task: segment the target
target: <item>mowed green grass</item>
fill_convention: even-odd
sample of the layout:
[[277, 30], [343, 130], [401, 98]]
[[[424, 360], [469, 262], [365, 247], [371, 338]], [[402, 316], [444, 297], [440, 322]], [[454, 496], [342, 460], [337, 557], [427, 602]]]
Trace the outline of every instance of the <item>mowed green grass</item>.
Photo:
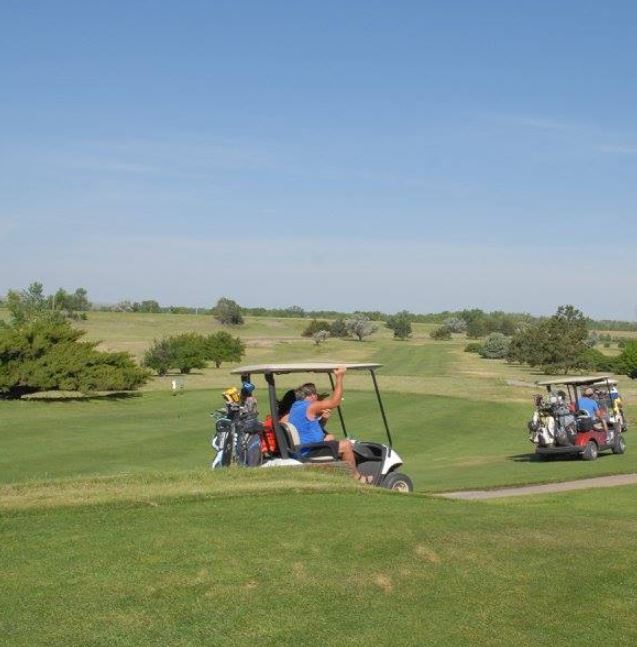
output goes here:
[[[210, 446], [212, 422], [208, 414], [222, 402], [218, 392], [188, 391], [177, 397], [163, 391], [117, 400], [3, 402], [0, 424], [0, 483], [83, 476], [163, 472], [181, 470], [204, 469], [214, 454]], [[594, 463], [575, 460], [534, 461], [529, 454], [531, 448], [525, 427], [530, 408], [524, 404], [486, 402], [448, 397], [392, 393], [384, 393], [384, 401], [396, 449], [405, 462], [404, 471], [411, 476], [418, 492], [562, 480], [601, 474], [637, 471], [637, 452], [631, 451], [630, 434], [627, 438], [629, 449], [623, 456], [603, 455]], [[385, 442], [385, 438], [377, 403], [372, 392], [352, 391], [346, 394], [343, 408], [348, 432], [355, 438]], [[340, 434], [336, 415], [331, 423]]]
[[396, 342], [385, 344], [370, 357], [370, 361], [379, 363], [383, 365], [382, 375], [417, 376], [446, 376], [450, 374], [455, 363], [450, 344], [432, 343], [426, 344], [415, 344], [408, 342]]
[[111, 502], [87, 505], [6, 510], [0, 530], [0, 636], [6, 645], [349, 645], [524, 645], [633, 645], [637, 640], [636, 605], [637, 565], [634, 548], [637, 537], [637, 501], [634, 488], [561, 494], [521, 502], [461, 502], [400, 495], [344, 484], [340, 490], [331, 475], [316, 476], [316, 490], [267, 490], [273, 472], [251, 472], [250, 478], [264, 481], [261, 496], [195, 495], [135, 502]]
[[[183, 395], [171, 396], [167, 379], [155, 379], [142, 394], [129, 398], [64, 401], [0, 402], [0, 645], [378, 645], [635, 645], [637, 504], [635, 487], [486, 502], [450, 501], [429, 496], [438, 491], [564, 480], [596, 475], [637, 471], [637, 455], [629, 432], [625, 456], [604, 455], [591, 464], [580, 460], [530, 461], [526, 427], [536, 375], [527, 369], [481, 359], [463, 352], [464, 340], [434, 343], [423, 325], [409, 342], [394, 342], [386, 329], [364, 342], [333, 340], [319, 347], [299, 337], [304, 320], [250, 320], [237, 332], [248, 342], [245, 363], [302, 360], [378, 361], [386, 365], [378, 372], [396, 448], [416, 486], [417, 495], [405, 496], [356, 485], [346, 474], [307, 469], [209, 471], [211, 423], [208, 413], [221, 404], [220, 389], [234, 383], [227, 366], [186, 375]], [[90, 314], [86, 325], [92, 339], [104, 339], [104, 347], [141, 353], [154, 337], [191, 330], [211, 332], [211, 317], [178, 316], [153, 322], [153, 315]], [[351, 436], [382, 441], [383, 432], [368, 378], [349, 372], [343, 409]], [[298, 382], [294, 375], [280, 380], [284, 389]], [[262, 383], [256, 380], [262, 410], [266, 399]], [[630, 396], [633, 386], [626, 380], [621, 389]]]

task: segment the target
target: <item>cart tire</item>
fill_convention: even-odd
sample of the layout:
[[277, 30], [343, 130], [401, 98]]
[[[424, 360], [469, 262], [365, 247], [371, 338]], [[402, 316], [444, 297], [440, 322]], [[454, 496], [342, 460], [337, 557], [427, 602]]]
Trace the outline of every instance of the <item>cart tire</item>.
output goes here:
[[598, 446], [593, 440], [589, 440], [586, 445], [582, 455], [583, 460], [591, 461], [597, 459], [598, 455]]
[[397, 472], [391, 472], [385, 476], [381, 484], [383, 488], [405, 493], [413, 492], [413, 484], [410, 478], [405, 474]]
[[625, 442], [621, 433], [616, 433], [613, 443], [612, 450], [613, 454], [623, 454], [625, 451]]

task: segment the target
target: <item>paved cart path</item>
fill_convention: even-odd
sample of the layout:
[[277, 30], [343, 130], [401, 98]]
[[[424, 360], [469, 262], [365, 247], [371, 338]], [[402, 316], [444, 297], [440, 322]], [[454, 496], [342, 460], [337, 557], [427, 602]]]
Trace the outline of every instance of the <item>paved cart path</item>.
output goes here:
[[593, 488], [603, 488], [624, 485], [637, 484], [637, 473], [632, 473], [583, 479], [579, 480], [527, 486], [501, 488], [489, 490], [460, 491], [441, 493], [437, 496], [454, 499], [474, 500], [551, 493]]

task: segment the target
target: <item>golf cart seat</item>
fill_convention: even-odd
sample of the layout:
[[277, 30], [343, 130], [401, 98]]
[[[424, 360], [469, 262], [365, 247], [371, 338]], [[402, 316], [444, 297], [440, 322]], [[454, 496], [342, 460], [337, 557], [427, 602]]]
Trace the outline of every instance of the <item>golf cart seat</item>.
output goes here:
[[334, 456], [329, 446], [318, 446], [307, 449], [308, 455], [301, 457], [300, 451], [302, 447], [299, 434], [296, 426], [289, 422], [285, 423], [279, 423], [282, 429], [288, 445], [288, 452], [294, 457], [304, 462], [319, 463], [333, 462], [338, 460]]
[[583, 409], [579, 409], [576, 414], [576, 419], [577, 431], [582, 432], [586, 432], [592, 430], [594, 426], [594, 422], [589, 412]]

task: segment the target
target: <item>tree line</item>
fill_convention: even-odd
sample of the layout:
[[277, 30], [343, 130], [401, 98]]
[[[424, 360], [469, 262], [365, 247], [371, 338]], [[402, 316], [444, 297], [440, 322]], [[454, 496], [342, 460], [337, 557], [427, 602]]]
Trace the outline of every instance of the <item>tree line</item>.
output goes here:
[[[86, 289], [80, 287], [70, 294], [61, 288], [54, 294], [42, 297], [50, 308], [73, 313], [85, 313], [90, 310], [136, 313], [199, 314], [217, 316], [221, 302], [229, 305], [236, 319], [233, 325], [240, 325], [245, 317], [299, 318], [326, 320], [347, 319], [354, 315], [366, 317], [369, 321], [381, 324], [397, 317], [404, 322], [437, 324], [450, 333], [463, 332], [469, 337], [475, 339], [497, 332], [511, 336], [521, 323], [535, 323], [550, 317], [536, 316], [527, 313], [511, 313], [499, 310], [487, 312], [477, 308], [433, 313], [415, 313], [405, 310], [393, 314], [377, 310], [361, 310], [354, 313], [336, 310], [310, 310], [294, 305], [282, 308], [246, 307], [227, 297], [221, 297], [214, 306], [206, 307], [194, 307], [174, 305], [163, 306], [155, 299], [136, 301], [124, 300], [112, 305], [96, 305], [89, 301]], [[589, 330], [599, 330], [637, 332], [637, 322], [602, 319], [597, 320], [585, 316], [586, 325]], [[4, 299], [0, 298], [0, 306], [8, 307], [17, 296], [31, 291], [34, 286], [42, 290], [42, 284], [33, 283], [24, 291], [10, 290]], [[404, 323], [399, 327], [401, 336], [405, 327]], [[444, 338], [445, 332], [438, 333]]]
[[[149, 379], [149, 368], [163, 376], [173, 369], [186, 374], [211, 362], [218, 368], [222, 362], [238, 362], [245, 354], [245, 344], [226, 330], [206, 335], [185, 333], [154, 340], [139, 367], [129, 354], [97, 351], [97, 343], [81, 341], [83, 332], [72, 327], [68, 320], [80, 317], [91, 307], [86, 290], [79, 288], [69, 293], [62, 289], [45, 296], [42, 284], [33, 282], [26, 290], [9, 292], [5, 301], [10, 314], [9, 323], [0, 323], [0, 397], [16, 397], [43, 390], [109, 391], [135, 389]], [[447, 317], [430, 333], [433, 339], [443, 341], [461, 333], [471, 340], [464, 350], [479, 353], [484, 359], [500, 359], [541, 368], [546, 373], [567, 373], [574, 370], [607, 371], [637, 377], [637, 342], [624, 342], [619, 356], [611, 357], [595, 347], [601, 342], [608, 346], [613, 338], [590, 331], [590, 319], [572, 305], [559, 306], [554, 316], [539, 318], [496, 311], [488, 313], [478, 309], [465, 309]], [[302, 334], [319, 344], [331, 337], [350, 337], [361, 341], [378, 331], [380, 323], [363, 311], [346, 316], [310, 319]], [[234, 300], [222, 296], [209, 313], [223, 325], [235, 328], [244, 324], [244, 309]], [[404, 340], [410, 337], [415, 316], [406, 309], [392, 315], [385, 315], [384, 325], [392, 331], [395, 339]], [[146, 312], [157, 312], [158, 303], [142, 302]]]

